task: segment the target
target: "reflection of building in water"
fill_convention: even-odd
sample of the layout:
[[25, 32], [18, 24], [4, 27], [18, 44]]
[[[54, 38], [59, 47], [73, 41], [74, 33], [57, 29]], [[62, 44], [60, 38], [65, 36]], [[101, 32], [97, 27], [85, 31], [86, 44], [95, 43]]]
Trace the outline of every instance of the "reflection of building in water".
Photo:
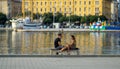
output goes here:
[[9, 53], [14, 54], [21, 54], [22, 41], [20, 40], [22, 40], [21, 36], [22, 38], [21, 33], [23, 32], [18, 32], [12, 31], [12, 44], [10, 50], [11, 52]]
[[17, 36], [16, 38], [16, 32], [14, 30], [12, 33], [12, 42], [11, 49], [12, 47], [11, 53], [15, 52], [15, 48], [17, 44], [16, 45], [16, 40]]
[[104, 43], [103, 50], [103, 54], [119, 54], [120, 52], [120, 39], [119, 32], [113, 32], [115, 33], [107, 32], [105, 36], [105, 40], [103, 40], [107, 43]]
[[25, 54], [25, 53], [32, 54], [43, 54], [49, 51], [48, 49], [52, 47], [53, 47], [53, 43], [54, 41], [53, 37], [56, 35], [50, 32], [25, 32], [23, 33], [23, 37], [22, 42], [23, 40], [22, 49], [22, 53]]
[[7, 30], [0, 30], [0, 54], [9, 54], [11, 46], [11, 38], [10, 40], [11, 35], [11, 31]]
[[[58, 32], [20, 32], [8, 31], [10, 30], [4, 31], [6, 30], [2, 31], [0, 29], [0, 54], [42, 54], [46, 55], [44, 54], [49, 54], [49, 50], [50, 48], [54, 48], [54, 40], [57, 36]], [[95, 32], [63, 32], [62, 44], [64, 45], [70, 41], [70, 35], [75, 35], [77, 44], [76, 45], [79, 49], [80, 47], [80, 53], [84, 55], [93, 55], [110, 54], [119, 54], [120, 52], [120, 37], [119, 32], [99, 32], [101, 33]]]
[[103, 44], [102, 41], [102, 36], [103, 38], [102, 33], [94, 32], [82, 32], [75, 38], [80, 38], [76, 40], [80, 42], [77, 43], [78, 47], [80, 47], [80, 51], [82, 55], [82, 53], [85, 54], [90, 54], [88, 55], [93, 54], [101, 54], [102, 53], [101, 49], [103, 45], [101, 44]]

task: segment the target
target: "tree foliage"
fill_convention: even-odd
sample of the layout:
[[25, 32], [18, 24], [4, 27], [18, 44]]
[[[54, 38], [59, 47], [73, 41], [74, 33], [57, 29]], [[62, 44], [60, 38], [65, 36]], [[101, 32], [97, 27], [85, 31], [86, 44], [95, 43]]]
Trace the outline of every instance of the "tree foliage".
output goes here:
[[53, 14], [51, 13], [44, 13], [43, 16], [44, 20], [43, 21], [44, 24], [50, 25], [52, 23], [53, 19]]
[[59, 22], [59, 19], [64, 16], [60, 13], [58, 11], [55, 15], [55, 22]]
[[35, 14], [33, 14], [33, 19], [39, 19], [41, 16], [41, 14], [37, 13]]
[[72, 16], [68, 16], [70, 17], [70, 21], [73, 22], [79, 21], [81, 17], [76, 15], [70, 15]]
[[68, 18], [65, 16], [63, 16], [59, 18], [59, 22], [62, 23], [68, 21]]
[[[104, 15], [98, 16], [94, 15], [82, 16], [73, 15], [69, 16], [61, 15], [63, 14], [58, 12], [54, 14], [55, 21], [54, 22], [59, 22], [60, 23], [67, 22], [71, 21], [69, 22], [76, 23], [74, 22], [79, 21], [81, 23], [87, 23], [89, 25], [90, 22], [97, 22], [99, 17], [101, 21], [106, 21], [107, 19]], [[48, 24], [49, 24], [53, 23], [53, 13], [45, 13], [42, 15], [38, 13], [37, 13], [33, 15], [33, 18], [36, 19], [40, 18], [40, 16], [43, 16], [44, 21], [43, 19], [43, 23]], [[29, 11], [29, 13], [30, 13], [30, 12]]]

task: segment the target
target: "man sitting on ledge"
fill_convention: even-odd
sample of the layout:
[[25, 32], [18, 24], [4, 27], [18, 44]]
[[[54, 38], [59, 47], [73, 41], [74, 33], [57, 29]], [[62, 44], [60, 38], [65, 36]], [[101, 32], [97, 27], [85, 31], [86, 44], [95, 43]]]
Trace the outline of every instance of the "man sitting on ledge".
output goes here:
[[61, 50], [63, 47], [61, 43], [62, 34], [60, 33], [59, 33], [57, 38], [56, 38], [54, 42], [54, 46], [56, 50]]

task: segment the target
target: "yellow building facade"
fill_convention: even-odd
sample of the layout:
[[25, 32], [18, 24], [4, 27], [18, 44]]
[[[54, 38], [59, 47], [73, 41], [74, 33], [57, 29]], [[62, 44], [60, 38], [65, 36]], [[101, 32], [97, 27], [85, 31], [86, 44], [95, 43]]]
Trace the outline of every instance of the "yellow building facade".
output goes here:
[[[111, 3], [105, 3], [109, 1], [109, 2], [112, 0], [22, 0], [22, 12], [24, 15], [25, 17], [25, 12], [29, 11], [33, 13], [38, 13], [43, 14], [49, 12], [55, 13], [59, 12], [63, 14], [64, 15], [69, 15], [67, 16], [72, 15], [77, 15], [81, 16], [88, 15], [103, 15], [104, 12], [111, 12], [109, 11], [103, 11], [106, 7], [103, 6], [107, 4], [108, 4], [107, 7], [111, 7], [110, 4]], [[107, 17], [109, 17], [108, 15]]]

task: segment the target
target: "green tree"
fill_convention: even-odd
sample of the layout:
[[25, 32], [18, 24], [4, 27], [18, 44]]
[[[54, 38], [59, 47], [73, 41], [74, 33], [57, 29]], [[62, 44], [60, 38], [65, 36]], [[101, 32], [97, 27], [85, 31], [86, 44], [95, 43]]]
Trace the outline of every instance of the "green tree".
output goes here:
[[59, 22], [60, 17], [64, 16], [62, 14], [62, 13], [57, 12], [55, 16], [55, 22]]
[[103, 15], [99, 16], [99, 17], [101, 21], [104, 21], [109, 20]]
[[62, 23], [68, 21], [68, 18], [65, 16], [63, 16], [59, 18], [59, 22]]
[[44, 24], [47, 24], [48, 25], [52, 23], [52, 20], [49, 18], [45, 18], [44, 20]]
[[51, 13], [45, 13], [44, 12], [43, 17], [47, 18], [51, 18], [52, 19], [53, 18], [53, 14]]
[[71, 15], [70, 17], [70, 21], [73, 22], [80, 21], [80, 16], [75, 15]]
[[84, 15], [81, 19], [81, 23], [85, 23], [87, 21], [87, 17], [85, 16]]
[[0, 13], [0, 24], [5, 25], [5, 23], [7, 19], [6, 15], [2, 13]]
[[90, 22], [97, 22], [99, 17], [100, 16], [97, 16], [93, 15], [95, 16], [92, 15], [88, 18], [90, 18]]
[[43, 23], [48, 24], [48, 25], [52, 23], [53, 19], [53, 14], [51, 13], [44, 13], [43, 15], [44, 21], [43, 19]]
[[31, 15], [31, 11], [25, 11], [25, 16], [30, 16]]
[[33, 14], [33, 19], [39, 19], [41, 15], [42, 14], [37, 13], [35, 14]]

